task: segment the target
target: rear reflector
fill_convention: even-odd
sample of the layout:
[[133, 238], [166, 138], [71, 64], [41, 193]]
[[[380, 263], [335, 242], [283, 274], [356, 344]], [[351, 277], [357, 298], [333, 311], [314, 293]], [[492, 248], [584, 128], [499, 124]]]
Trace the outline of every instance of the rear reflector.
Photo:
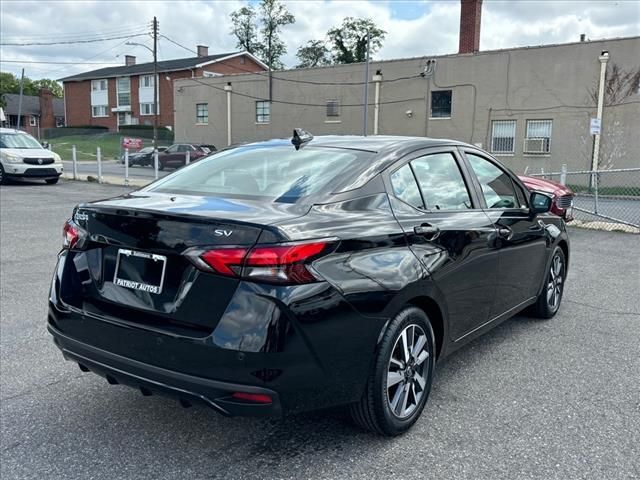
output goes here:
[[236, 392], [232, 394], [233, 398], [250, 402], [264, 404], [272, 404], [272, 399], [269, 395], [265, 394], [260, 394], [241, 392]]
[[307, 267], [310, 262], [332, 251], [336, 243], [332, 241], [323, 241], [256, 246], [252, 248], [219, 248], [197, 252], [189, 256], [193, 263], [200, 268], [223, 275], [270, 283], [289, 284], [301, 284], [319, 281]]

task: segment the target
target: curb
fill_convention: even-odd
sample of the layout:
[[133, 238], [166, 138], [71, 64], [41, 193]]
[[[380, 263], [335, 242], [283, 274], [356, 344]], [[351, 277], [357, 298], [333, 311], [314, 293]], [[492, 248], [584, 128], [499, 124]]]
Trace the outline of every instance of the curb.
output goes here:
[[[149, 181], [137, 178], [129, 178], [129, 185], [126, 185], [123, 178], [119, 176], [107, 175], [103, 175], [102, 178], [103, 179], [102, 184], [122, 186], [136, 188], [142, 188], [156, 179], [152, 179]], [[92, 175], [78, 175], [78, 178], [74, 179], [72, 174], [67, 173], [63, 173], [62, 178], [66, 180], [87, 182], [92, 183], [99, 183], [96, 176]]]

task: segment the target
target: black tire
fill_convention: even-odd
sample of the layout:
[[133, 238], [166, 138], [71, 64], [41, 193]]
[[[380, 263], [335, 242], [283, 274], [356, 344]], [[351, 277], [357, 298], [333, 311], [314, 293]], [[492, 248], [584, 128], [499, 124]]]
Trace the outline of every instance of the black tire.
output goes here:
[[165, 166], [164, 162], [160, 161], [158, 165], [158, 169], [161, 171], [165, 169]]
[[3, 185], [7, 183], [7, 178], [4, 171], [2, 164], [0, 164], [0, 185]]
[[46, 179], [45, 182], [50, 185], [57, 184], [59, 180], [59, 177], [55, 177], [57, 178]]
[[[419, 418], [426, 403], [431, 387], [435, 364], [435, 342], [433, 330], [426, 314], [421, 309], [412, 306], [404, 309], [391, 320], [380, 343], [376, 357], [361, 400], [350, 406], [350, 412], [354, 422], [366, 429], [385, 436], [395, 436], [406, 432]], [[402, 336], [404, 332], [408, 342], [409, 335], [413, 336], [415, 352], [410, 352], [410, 356], [421, 357], [427, 352], [421, 363], [417, 360], [409, 360], [410, 368], [399, 368], [397, 358], [404, 357], [403, 341]], [[424, 334], [423, 348], [418, 349], [420, 343]], [[404, 377], [404, 381], [397, 380], [398, 376]], [[391, 382], [398, 382], [393, 385], [387, 386]]]
[[[545, 273], [545, 277], [544, 286], [535, 304], [530, 307], [529, 312], [534, 316], [538, 318], [547, 319], [553, 318], [559, 309], [561, 303], [566, 276], [566, 259], [563, 250], [558, 246], [553, 250], [552, 258], [550, 265]], [[558, 261], [560, 266], [558, 274]], [[553, 288], [553, 294], [550, 293]]]

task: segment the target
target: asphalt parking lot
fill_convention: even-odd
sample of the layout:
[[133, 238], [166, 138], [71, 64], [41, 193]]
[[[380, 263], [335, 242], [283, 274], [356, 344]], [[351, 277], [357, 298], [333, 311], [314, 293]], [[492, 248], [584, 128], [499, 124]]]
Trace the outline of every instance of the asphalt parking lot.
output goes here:
[[204, 407], [181, 408], [175, 401], [158, 397], [145, 397], [131, 389], [112, 385], [64, 360], [45, 329], [48, 287], [61, 241], [61, 226], [76, 203], [126, 192], [122, 187], [63, 181], [55, 186], [19, 184], [0, 187], [0, 381], [1, 441], [0, 474], [1, 479], [267, 478], [532, 479], [623, 479], [640, 477], [640, 241], [637, 235], [571, 229], [572, 255], [564, 302], [558, 315], [551, 322], [517, 316], [440, 363], [425, 414], [408, 434], [392, 440], [377, 437], [353, 427], [341, 410], [310, 413], [281, 420], [227, 419]]

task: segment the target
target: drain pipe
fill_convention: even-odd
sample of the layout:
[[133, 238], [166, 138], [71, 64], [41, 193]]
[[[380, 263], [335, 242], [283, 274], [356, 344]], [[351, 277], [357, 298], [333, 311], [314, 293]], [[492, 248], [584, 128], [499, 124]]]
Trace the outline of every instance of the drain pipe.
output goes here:
[[375, 84], [374, 110], [374, 127], [373, 134], [378, 136], [379, 130], [379, 114], [380, 92], [380, 86], [383, 78], [381, 70], [377, 70], [375, 75], [372, 78], [372, 80]]
[[232, 141], [231, 118], [231, 104], [232, 86], [230, 81], [224, 87], [224, 91], [226, 92], [227, 108], [227, 146], [230, 146]]
[[[606, 76], [606, 66], [609, 59], [609, 51], [602, 51], [600, 56], [598, 58], [600, 62], [600, 74], [597, 107], [597, 118], [601, 126], [602, 124], [602, 120], [604, 97], [604, 92]], [[599, 155], [601, 135], [601, 130], [595, 134], [592, 161], [592, 171], [597, 170], [599, 161]]]

